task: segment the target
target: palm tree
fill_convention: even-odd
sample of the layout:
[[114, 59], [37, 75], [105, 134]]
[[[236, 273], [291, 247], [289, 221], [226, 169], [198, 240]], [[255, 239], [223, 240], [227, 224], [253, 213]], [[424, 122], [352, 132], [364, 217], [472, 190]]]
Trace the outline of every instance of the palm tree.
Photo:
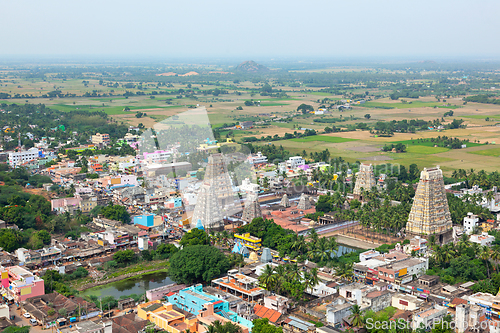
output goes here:
[[312, 290], [317, 284], [318, 286], [319, 281], [318, 274], [318, 270], [315, 266], [314, 268], [312, 268], [309, 275], [309, 279], [308, 283], [311, 287]]
[[335, 237], [330, 237], [329, 239], [328, 237], [327, 247], [330, 252], [330, 253], [335, 252], [337, 251], [339, 246], [338, 245], [337, 241], [336, 241]]
[[469, 247], [471, 243], [468, 238], [467, 234], [463, 234], [460, 239], [458, 243], [458, 245], [461, 249], [461, 252], [464, 249]]
[[207, 333], [217, 333], [215, 326], [211, 325], [210, 324], [207, 328]]
[[488, 203], [488, 205], [490, 204], [495, 197], [495, 195], [493, 191], [494, 190], [489, 190], [491, 191], [488, 191], [486, 195], [486, 199]]
[[299, 279], [300, 279], [300, 270], [297, 264], [288, 264], [287, 266], [286, 264], [287, 275], [288, 279], [292, 281]]
[[488, 279], [490, 279], [489, 262], [489, 260], [491, 256], [491, 249], [487, 246], [483, 246], [480, 253], [480, 259], [484, 261], [487, 267]]
[[336, 275], [340, 277], [342, 279], [350, 280], [353, 274], [353, 263], [338, 262], [340, 263], [335, 267]]
[[324, 261], [328, 261], [329, 257], [330, 259], [330, 254], [328, 246], [328, 240], [325, 238], [320, 238], [316, 245], [315, 249], [311, 252], [315, 258], [317, 258], [320, 262]]
[[216, 320], [209, 326], [213, 326], [216, 333], [223, 333], [224, 331], [222, 323], [218, 320]]
[[271, 291], [274, 289], [274, 284], [275, 286], [277, 276], [274, 274], [274, 270], [273, 266], [269, 265], [266, 265], [262, 273], [259, 278], [259, 282], [263, 285], [266, 290]]
[[282, 288], [283, 283], [286, 281], [286, 273], [284, 265], [278, 265], [275, 269], [276, 280], [275, 283], [276, 292], [279, 294]]
[[349, 318], [351, 321], [351, 325], [355, 327], [360, 327], [363, 325], [362, 312], [361, 308], [356, 304], [357, 305], [353, 305], [351, 309], [350, 308], [351, 314], [349, 317]]
[[500, 249], [497, 247], [496, 247], [492, 250], [491, 254], [491, 258], [497, 265], [499, 260], [500, 262]]
[[293, 249], [303, 255], [304, 251], [307, 251], [307, 244], [303, 235], [298, 235], [294, 243], [291, 245], [292, 249]]
[[319, 235], [317, 233], [315, 229], [311, 229], [311, 231], [309, 233], [309, 237], [308, 237], [310, 242], [310, 246], [315, 246], [319, 239]]

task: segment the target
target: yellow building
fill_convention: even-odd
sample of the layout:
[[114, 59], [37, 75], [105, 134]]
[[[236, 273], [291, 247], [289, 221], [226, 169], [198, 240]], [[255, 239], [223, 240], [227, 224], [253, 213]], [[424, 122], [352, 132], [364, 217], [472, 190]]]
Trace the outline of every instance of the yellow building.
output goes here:
[[[173, 305], [169, 303], [163, 303], [159, 300], [154, 301], [143, 304], [139, 304], [137, 308], [137, 314], [140, 318], [151, 322], [170, 333], [180, 333], [188, 330], [193, 333], [200, 332], [197, 318], [193, 314], [188, 318], [182, 313], [173, 309]], [[201, 332], [205, 331], [205, 327], [201, 327]]]
[[235, 238], [240, 240], [243, 245], [247, 246], [247, 247], [257, 251], [261, 249], [262, 244], [262, 240], [259, 238], [250, 235], [250, 233], [246, 233], [244, 234], [235, 234], [234, 236]]

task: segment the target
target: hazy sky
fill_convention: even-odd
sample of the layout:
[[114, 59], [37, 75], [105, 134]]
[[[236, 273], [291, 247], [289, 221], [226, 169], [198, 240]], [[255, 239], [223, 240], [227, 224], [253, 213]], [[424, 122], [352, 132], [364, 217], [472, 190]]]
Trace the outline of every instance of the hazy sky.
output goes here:
[[0, 58], [15, 55], [80, 55], [176, 57], [188, 56], [197, 58], [212, 57], [270, 58], [275, 57], [416, 56], [471, 56], [481, 58], [500, 58], [499, 29], [500, 0], [419, 0], [415, 1], [385, 0], [261, 1], [191, 1], [187, 0], [167, 1], [131, 1], [85, 0], [81, 1], [25, 0], [18, 1], [0, 0], [1, 23]]

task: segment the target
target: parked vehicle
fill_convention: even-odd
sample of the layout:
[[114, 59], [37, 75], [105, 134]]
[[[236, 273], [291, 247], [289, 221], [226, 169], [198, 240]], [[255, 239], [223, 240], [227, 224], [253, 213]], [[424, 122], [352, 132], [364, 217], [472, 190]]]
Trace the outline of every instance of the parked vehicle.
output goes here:
[[25, 313], [22, 315], [26, 318], [31, 318], [30, 314], [29, 313]]

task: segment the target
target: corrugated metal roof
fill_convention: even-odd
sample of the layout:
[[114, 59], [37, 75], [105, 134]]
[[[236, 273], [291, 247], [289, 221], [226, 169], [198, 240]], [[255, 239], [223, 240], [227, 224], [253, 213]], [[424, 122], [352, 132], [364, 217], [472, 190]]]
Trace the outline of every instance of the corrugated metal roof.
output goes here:
[[289, 318], [291, 321], [290, 320], [289, 325], [299, 328], [300, 330], [307, 331], [310, 326], [314, 326], [314, 324], [310, 323], [308, 323], [295, 317], [291, 316], [289, 316]]

